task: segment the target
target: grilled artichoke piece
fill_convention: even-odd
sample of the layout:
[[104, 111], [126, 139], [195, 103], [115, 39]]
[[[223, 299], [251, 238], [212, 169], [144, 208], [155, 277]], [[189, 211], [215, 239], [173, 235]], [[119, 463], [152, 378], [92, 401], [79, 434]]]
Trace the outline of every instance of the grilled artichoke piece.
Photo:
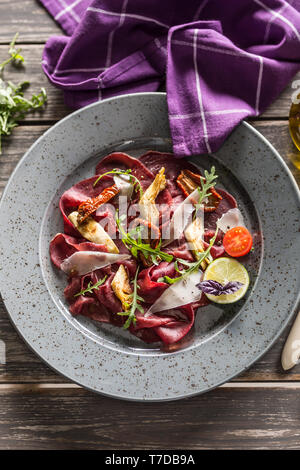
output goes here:
[[74, 211], [68, 216], [69, 220], [73, 223], [74, 226], [84, 238], [94, 243], [98, 244], [102, 244], [106, 246], [108, 252], [113, 253], [119, 253], [119, 250], [111, 238], [101, 225], [97, 222], [90, 216], [83, 222], [79, 224], [78, 221], [78, 212]]
[[162, 167], [159, 172], [156, 176], [154, 180], [144, 193], [139, 202], [141, 217], [146, 220], [150, 223], [154, 225], [158, 225], [159, 216], [159, 212], [155, 204], [155, 200], [160, 192], [165, 188], [167, 183], [166, 178], [164, 173], [166, 168]]
[[[204, 251], [203, 239], [204, 231], [204, 226], [202, 218], [197, 217], [194, 221], [190, 223], [184, 232], [185, 238], [189, 242], [191, 251], [196, 260], [199, 259], [199, 253]], [[200, 266], [204, 269], [206, 269], [207, 263], [204, 259]]]
[[127, 272], [123, 264], [121, 264], [118, 269], [112, 281], [111, 286], [115, 294], [122, 303], [122, 307], [124, 311], [128, 311], [132, 302], [132, 290]]

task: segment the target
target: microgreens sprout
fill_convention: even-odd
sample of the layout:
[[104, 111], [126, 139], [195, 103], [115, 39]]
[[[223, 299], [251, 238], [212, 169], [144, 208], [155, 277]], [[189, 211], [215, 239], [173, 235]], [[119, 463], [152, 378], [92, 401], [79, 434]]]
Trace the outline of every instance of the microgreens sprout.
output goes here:
[[[1, 136], [6, 136], [10, 135], [13, 129], [18, 125], [18, 121], [23, 119], [28, 112], [39, 108], [43, 106], [47, 99], [46, 91], [42, 87], [40, 93], [32, 95], [31, 100], [25, 98], [23, 91], [29, 84], [28, 80], [21, 82], [16, 85], [10, 81], [5, 82], [1, 77], [0, 79], [0, 155], [1, 153]], [[24, 62], [24, 58], [20, 53], [21, 49], [16, 49], [15, 44], [18, 37], [17, 33], [10, 44], [9, 53], [10, 57], [0, 64], [0, 76], [3, 72], [5, 66], [11, 62], [13, 65], [18, 66]]]

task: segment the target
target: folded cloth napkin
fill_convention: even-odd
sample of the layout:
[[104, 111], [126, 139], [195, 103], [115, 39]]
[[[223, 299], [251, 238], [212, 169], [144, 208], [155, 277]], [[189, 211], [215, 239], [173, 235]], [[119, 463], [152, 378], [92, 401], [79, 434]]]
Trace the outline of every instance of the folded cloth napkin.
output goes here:
[[149, 1], [131, 0], [39, 0], [62, 26], [68, 36], [52, 36], [46, 44], [42, 60], [43, 68], [52, 83], [63, 90], [66, 103], [72, 107], [78, 108], [98, 100], [126, 93], [157, 91], [166, 80], [167, 100], [174, 153], [178, 155], [202, 154], [216, 151], [237, 124], [246, 117], [260, 115], [280, 93], [300, 67], [300, 0], [187, 0], [153, 0]]

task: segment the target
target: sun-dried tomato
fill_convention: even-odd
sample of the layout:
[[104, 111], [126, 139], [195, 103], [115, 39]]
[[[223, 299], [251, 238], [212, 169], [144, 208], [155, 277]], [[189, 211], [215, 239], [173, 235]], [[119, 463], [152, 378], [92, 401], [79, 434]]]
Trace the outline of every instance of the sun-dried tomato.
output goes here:
[[78, 220], [77, 218], [79, 224], [83, 223], [85, 219], [98, 209], [101, 205], [107, 202], [111, 199], [117, 194], [119, 193], [120, 189], [115, 185], [109, 187], [104, 189], [98, 196], [94, 198], [90, 198], [80, 204], [78, 208]]
[[[182, 191], [187, 198], [197, 187], [202, 187], [202, 182], [206, 181], [204, 177], [199, 174], [194, 173], [187, 169], [181, 170], [181, 172], [176, 181], [179, 187]], [[204, 212], [211, 212], [215, 210], [218, 206], [223, 197], [213, 188], [210, 188], [210, 192], [211, 194], [204, 203]]]

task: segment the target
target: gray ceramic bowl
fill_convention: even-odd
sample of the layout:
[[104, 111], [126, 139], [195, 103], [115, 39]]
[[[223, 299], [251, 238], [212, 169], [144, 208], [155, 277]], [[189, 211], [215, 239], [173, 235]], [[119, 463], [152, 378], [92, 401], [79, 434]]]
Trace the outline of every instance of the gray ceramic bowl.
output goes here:
[[274, 148], [252, 127], [244, 123], [235, 130], [219, 152], [212, 156], [196, 156], [190, 159], [201, 168], [216, 166], [220, 181], [237, 199], [247, 223], [254, 235], [254, 252], [244, 259], [251, 276], [251, 285], [247, 297], [238, 303], [230, 306], [211, 305], [200, 310], [196, 318], [196, 324], [183, 349], [169, 353], [161, 351], [157, 345], [147, 345], [123, 330], [79, 317], [73, 318], [70, 314], [63, 296], [66, 278], [52, 266], [48, 254], [49, 241], [55, 233], [62, 230], [62, 221], [58, 208], [59, 196], [75, 182], [93, 174], [96, 161], [111, 151], [122, 150], [137, 156], [148, 149], [171, 150], [165, 93], [146, 93], [123, 96], [94, 104], [74, 113], [61, 121], [44, 134], [25, 155], [16, 168], [6, 188], [0, 205], [1, 225], [0, 251], [1, 255], [0, 289], [12, 322], [29, 346], [54, 369], [81, 385], [106, 395], [133, 400], [157, 401], [176, 399], [205, 392], [229, 380], [246, 369], [268, 349], [281, 332], [296, 308], [300, 290], [300, 239], [299, 224], [300, 204], [299, 191], [288, 169]]

